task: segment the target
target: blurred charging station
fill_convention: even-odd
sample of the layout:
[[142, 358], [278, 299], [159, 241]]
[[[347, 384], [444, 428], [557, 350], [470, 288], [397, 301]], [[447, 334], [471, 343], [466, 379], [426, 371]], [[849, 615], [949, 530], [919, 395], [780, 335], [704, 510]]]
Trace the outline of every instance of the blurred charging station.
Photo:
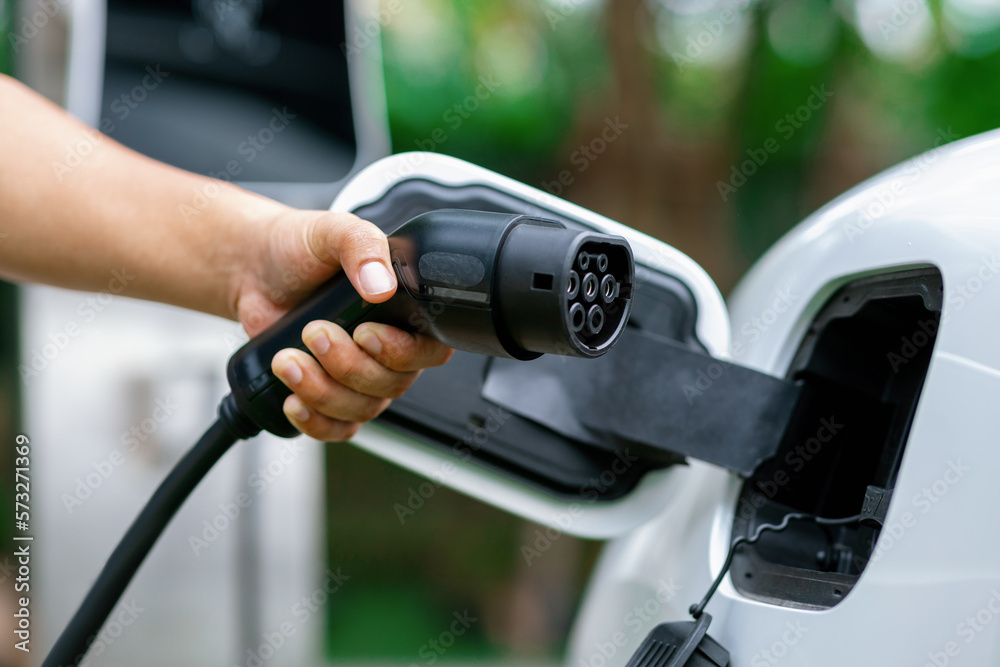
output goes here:
[[[235, 2], [136, 2], [132, 0], [72, 0], [51, 21], [64, 29], [46, 30], [19, 53], [19, 76], [98, 130], [140, 152], [183, 168], [234, 182], [296, 207], [328, 208], [347, 176], [390, 152], [379, 46], [378, 1], [277, 3], [254, 0]], [[39, 553], [36, 602], [46, 613], [38, 624], [38, 658], [46, 654], [118, 540], [157, 485], [213, 416], [225, 389], [225, 361], [247, 338], [237, 323], [120, 296], [137, 267], [121, 267], [108, 276], [108, 289], [94, 295], [31, 285], [23, 289], [21, 374], [25, 409], [24, 430], [45, 447], [35, 449]], [[323, 450], [306, 442], [281, 440], [264, 434], [227, 457], [181, 510], [89, 654], [89, 663], [161, 665], [300, 665], [321, 662], [326, 612], [307, 601], [324, 586]], [[365, 34], [364, 48], [347, 55], [346, 36]], [[194, 193], [187, 214], [197, 224], [198, 198], [212, 193]], [[45, 10], [36, 2], [24, 2], [23, 15]], [[80, 137], [79, 153], [100, 137]], [[294, 641], [286, 636], [289, 622], [294, 623]]]

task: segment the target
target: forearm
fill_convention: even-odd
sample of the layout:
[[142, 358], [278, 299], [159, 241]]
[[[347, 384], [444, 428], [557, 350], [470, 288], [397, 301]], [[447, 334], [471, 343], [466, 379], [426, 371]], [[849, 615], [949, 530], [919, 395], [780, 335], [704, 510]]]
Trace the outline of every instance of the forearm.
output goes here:
[[264, 236], [258, 228], [288, 211], [283, 205], [233, 186], [166, 166], [131, 151], [91, 129], [21, 85], [0, 75], [0, 234], [0, 274], [15, 280], [31, 280], [74, 289], [105, 290], [124, 268], [126, 294], [234, 318], [235, 291], [250, 254], [260, 251], [252, 242]]

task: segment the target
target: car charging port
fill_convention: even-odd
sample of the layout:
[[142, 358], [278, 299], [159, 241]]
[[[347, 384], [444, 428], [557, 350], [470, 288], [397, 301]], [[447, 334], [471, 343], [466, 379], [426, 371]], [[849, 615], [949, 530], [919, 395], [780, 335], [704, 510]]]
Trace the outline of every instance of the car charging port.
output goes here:
[[792, 525], [785, 532], [764, 534], [758, 543], [739, 550], [732, 562], [732, 581], [740, 594], [783, 606], [812, 609], [831, 608], [846, 597], [869, 561], [889, 504], [910, 427], [931, 358], [941, 313], [943, 279], [935, 268], [925, 268], [863, 278], [838, 289], [811, 323], [786, 376], [801, 385], [802, 394], [776, 456], [762, 465], [744, 484], [735, 514], [732, 535], [734, 540], [793, 511], [837, 519], [861, 513], [861, 523], [832, 527], [803, 522]]

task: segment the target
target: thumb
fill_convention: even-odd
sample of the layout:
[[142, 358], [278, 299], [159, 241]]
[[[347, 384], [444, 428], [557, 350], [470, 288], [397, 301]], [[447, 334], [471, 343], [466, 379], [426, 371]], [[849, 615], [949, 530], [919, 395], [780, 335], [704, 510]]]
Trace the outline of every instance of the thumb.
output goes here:
[[366, 301], [377, 303], [385, 301], [393, 295], [397, 286], [395, 274], [391, 267], [388, 242], [385, 234], [373, 224], [349, 213], [332, 213], [317, 218], [309, 232], [309, 245], [314, 254], [324, 262], [328, 258], [339, 263], [353, 286]]

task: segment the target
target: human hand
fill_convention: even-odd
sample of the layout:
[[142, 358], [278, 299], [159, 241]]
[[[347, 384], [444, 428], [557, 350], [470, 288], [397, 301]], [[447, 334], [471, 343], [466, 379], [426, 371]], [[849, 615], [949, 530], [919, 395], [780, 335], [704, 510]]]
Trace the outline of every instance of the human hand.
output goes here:
[[[284, 413], [293, 425], [308, 436], [327, 441], [346, 441], [355, 435], [362, 423], [373, 419], [413, 383], [423, 368], [444, 364], [454, 351], [433, 339], [369, 321], [357, 327], [352, 338], [345, 330], [329, 321], [314, 321], [306, 326], [301, 337], [314, 357], [296, 348], [281, 350], [272, 361], [272, 371], [294, 393], [284, 402]], [[377, 304], [391, 298], [398, 284], [391, 268], [387, 238], [376, 226], [349, 213], [286, 209], [264, 222], [250, 241], [245, 270], [240, 272], [234, 291], [234, 311], [251, 338], [260, 333], [331, 276], [342, 269], [364, 300]]]

